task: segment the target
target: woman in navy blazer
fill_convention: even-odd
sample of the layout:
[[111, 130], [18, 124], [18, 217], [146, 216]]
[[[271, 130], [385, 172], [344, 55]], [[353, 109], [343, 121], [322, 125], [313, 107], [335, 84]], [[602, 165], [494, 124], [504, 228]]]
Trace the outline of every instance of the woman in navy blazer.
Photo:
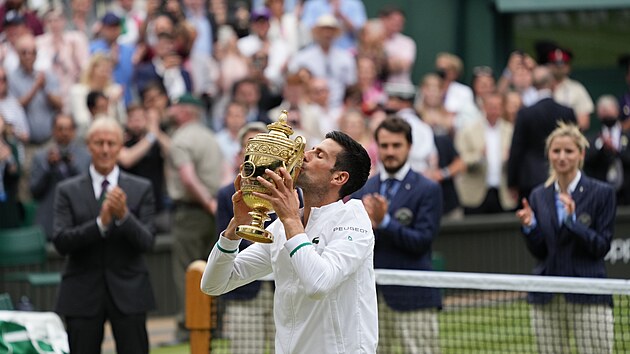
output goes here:
[[[528, 249], [538, 261], [533, 274], [556, 276], [602, 278], [606, 277], [604, 257], [610, 249], [616, 210], [615, 191], [608, 185], [586, 176], [581, 171], [588, 142], [576, 126], [562, 123], [546, 139], [546, 153], [550, 167], [549, 177], [546, 182], [533, 190], [528, 200], [523, 199], [523, 208], [516, 213], [522, 224], [522, 229]], [[580, 352], [611, 353], [613, 344], [612, 296], [605, 295], [530, 293], [528, 299], [531, 305], [532, 325], [537, 336], [539, 353], [558, 353], [570, 348], [569, 339], [571, 330]]]

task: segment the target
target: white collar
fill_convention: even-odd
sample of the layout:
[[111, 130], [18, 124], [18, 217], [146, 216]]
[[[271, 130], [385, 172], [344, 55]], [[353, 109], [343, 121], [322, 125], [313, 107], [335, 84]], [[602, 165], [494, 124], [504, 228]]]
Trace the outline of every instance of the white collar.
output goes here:
[[401, 181], [405, 178], [411, 168], [409, 161], [407, 160], [403, 166], [396, 172], [392, 175], [385, 171], [384, 166], [383, 168], [382, 163], [378, 163], [380, 164], [379, 172], [380, 180], [382, 182], [390, 178], [397, 179], [395, 180]]
[[105, 176], [99, 173], [95, 168], [93, 164], [90, 164], [89, 171], [91, 177], [94, 184], [101, 185], [103, 180], [107, 179], [110, 185], [110, 186], [114, 186], [118, 184], [119, 174], [120, 176], [120, 170], [118, 166], [114, 166], [113, 170], [107, 175]]
[[[568, 191], [570, 194], [574, 192], [580, 180], [581, 176], [581, 171], [578, 170], [576, 175], [572, 181], [570, 183], [568, 187]], [[558, 183], [557, 180], [554, 183], [554, 189], [556, 192], [560, 192], [560, 188]]]

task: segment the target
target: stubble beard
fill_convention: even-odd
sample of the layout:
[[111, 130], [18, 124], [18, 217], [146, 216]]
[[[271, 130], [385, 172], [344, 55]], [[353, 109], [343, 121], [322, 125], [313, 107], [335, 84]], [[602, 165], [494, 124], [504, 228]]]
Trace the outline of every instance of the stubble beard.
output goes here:
[[315, 201], [321, 199], [327, 192], [327, 185], [323, 183], [318, 183], [312, 180], [308, 177], [304, 171], [301, 172], [296, 181], [295, 186], [301, 188], [305, 199], [309, 199]]

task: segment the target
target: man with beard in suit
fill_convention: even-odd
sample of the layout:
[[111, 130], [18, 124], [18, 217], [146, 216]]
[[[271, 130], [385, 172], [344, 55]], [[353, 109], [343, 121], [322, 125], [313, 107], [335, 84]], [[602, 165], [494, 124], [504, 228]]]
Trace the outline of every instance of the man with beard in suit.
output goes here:
[[[369, 215], [376, 238], [374, 249], [374, 267], [389, 269], [432, 270], [432, 243], [438, 233], [442, 209], [442, 198], [440, 185], [412, 170], [408, 160], [412, 144], [412, 127], [400, 117], [391, 117], [384, 120], [377, 128], [375, 133], [380, 163], [380, 174], [370, 178], [362, 189], [353, 194], [352, 197], [361, 199]], [[440, 353], [437, 312], [441, 305], [441, 296], [438, 289], [419, 287], [385, 286], [377, 286], [379, 309], [379, 353], [391, 353], [400, 347], [404, 353], [412, 353], [422, 351], [426, 353]]]

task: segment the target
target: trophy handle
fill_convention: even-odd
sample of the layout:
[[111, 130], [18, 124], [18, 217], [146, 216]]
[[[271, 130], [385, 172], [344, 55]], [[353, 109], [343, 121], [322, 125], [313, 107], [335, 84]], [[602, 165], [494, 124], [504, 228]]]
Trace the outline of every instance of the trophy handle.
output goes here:
[[301, 168], [304, 159], [305, 141], [304, 137], [298, 135], [294, 141], [293, 152], [287, 164], [287, 170], [290, 174], [294, 181], [297, 177]]

